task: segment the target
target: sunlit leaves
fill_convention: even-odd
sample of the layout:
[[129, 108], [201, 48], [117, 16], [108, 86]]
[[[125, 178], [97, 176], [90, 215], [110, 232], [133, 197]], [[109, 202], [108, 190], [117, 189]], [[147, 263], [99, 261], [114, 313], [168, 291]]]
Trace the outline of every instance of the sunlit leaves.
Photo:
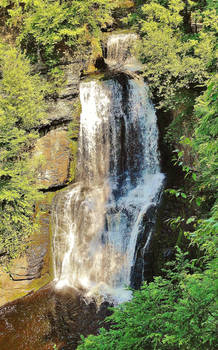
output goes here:
[[106, 350], [110, 349], [123, 350], [143, 349], [148, 350], [154, 349], [163, 350], [173, 350], [177, 349], [186, 350], [213, 350], [216, 342], [216, 295], [217, 287], [214, 278], [214, 273], [215, 269], [208, 268], [203, 273], [196, 265], [196, 260], [189, 262], [187, 255], [178, 250], [176, 262], [172, 262], [168, 264], [168, 269], [165, 270], [166, 278], [157, 277], [149, 285], [145, 284], [140, 291], [135, 291], [132, 301], [123, 304], [114, 309], [114, 313], [109, 319], [112, 323], [112, 328], [108, 331], [101, 329], [99, 336], [90, 336], [86, 339], [83, 338], [83, 343], [77, 348], [80, 350], [93, 349]]
[[195, 138], [194, 147], [199, 156], [199, 161], [198, 165], [200, 173], [199, 182], [210, 190], [212, 191], [216, 191], [216, 187], [218, 175], [217, 173], [218, 165], [218, 157], [217, 153], [218, 145], [217, 141], [218, 129], [218, 123], [217, 88], [217, 76], [214, 76], [208, 84], [208, 87], [204, 94], [198, 99], [195, 108], [196, 115], [199, 117], [199, 122], [197, 127], [195, 131]]
[[90, 41], [92, 36], [99, 36], [100, 32], [100, 28], [112, 23], [112, 11], [117, 5], [117, 1], [107, 0], [89, 0], [82, 1], [78, 0], [72, 1], [68, 1], [34, 0], [30, 1], [26, 0], [21, 2], [13, 1], [11, 7], [8, 11], [9, 18], [8, 22], [12, 28], [16, 26], [19, 30], [18, 40], [23, 50], [24, 48], [33, 62], [42, 59], [49, 65], [52, 66], [57, 63], [60, 46], [64, 45], [65, 49], [75, 50], [79, 50], [79, 46], [86, 44]]
[[[133, 15], [129, 15], [129, 21], [134, 24], [134, 28], [139, 31], [142, 38], [141, 53], [141, 58], [144, 63], [144, 74], [149, 83], [151, 88], [159, 99], [159, 106], [164, 108], [173, 109], [184, 103], [185, 94], [190, 88], [203, 86], [210, 76], [211, 69], [214, 69], [216, 54], [216, 35], [217, 29], [215, 25], [217, 18], [214, 10], [209, 10], [203, 4], [199, 5], [192, 1], [169, 1], [154, 0], [145, 2], [138, 11], [138, 17]], [[197, 21], [201, 23], [202, 27], [201, 31], [196, 34], [190, 32], [186, 33], [185, 21], [191, 21], [184, 17], [191, 12], [192, 20], [196, 16], [200, 16]], [[201, 10], [204, 6], [204, 11]]]
[[0, 82], [0, 214], [1, 218], [0, 225], [0, 248], [1, 252], [6, 253], [8, 257], [14, 257], [21, 249], [26, 237], [34, 230], [35, 226], [33, 222], [33, 206], [35, 202], [39, 197], [35, 183], [34, 174], [34, 166], [33, 162], [29, 160], [29, 153], [32, 148], [37, 135], [33, 128], [37, 126], [45, 117], [45, 108], [43, 98], [45, 88], [44, 84], [39, 77], [31, 74], [31, 68], [29, 63], [20, 52], [13, 48], [8, 47], [1, 44], [0, 49], [0, 65], [2, 72], [2, 78]]

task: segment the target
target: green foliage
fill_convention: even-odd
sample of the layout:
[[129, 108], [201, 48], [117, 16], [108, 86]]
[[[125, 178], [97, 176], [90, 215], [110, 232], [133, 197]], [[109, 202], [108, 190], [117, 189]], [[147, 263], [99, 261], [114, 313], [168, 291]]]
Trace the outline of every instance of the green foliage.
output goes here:
[[[193, 184], [187, 196], [189, 203], [195, 202], [201, 212], [197, 216], [201, 218], [196, 219], [195, 228], [192, 232], [186, 232], [186, 235], [191, 238], [192, 243], [197, 243], [208, 255], [214, 254], [217, 246], [217, 239], [218, 227], [216, 223], [218, 218], [217, 195], [216, 191], [218, 162], [217, 151], [218, 147], [217, 142], [218, 127], [217, 108], [217, 76], [213, 75], [207, 84], [207, 88], [203, 94], [197, 98], [194, 108], [195, 112], [194, 118], [195, 122], [195, 129], [191, 139], [185, 136], [181, 138], [180, 143], [189, 147], [189, 152], [195, 155], [191, 166], [185, 165], [184, 152], [179, 149], [175, 150], [176, 156], [176, 164], [182, 167], [182, 170], [186, 173], [185, 177], [188, 176], [189, 182]], [[180, 190], [167, 190], [172, 194], [179, 196]]]
[[204, 12], [201, 11], [198, 19], [202, 25], [202, 30], [198, 33], [194, 34], [190, 32], [190, 24], [187, 33], [187, 22], [191, 20], [186, 20], [187, 10], [192, 16], [198, 16], [199, 11], [194, 2], [181, 0], [177, 1], [173, 0], [166, 1], [150, 0], [140, 7], [136, 15], [129, 15], [129, 21], [135, 30], [141, 34], [142, 41], [140, 57], [144, 65], [144, 76], [148, 81], [151, 88], [159, 99], [159, 106], [161, 107], [173, 109], [181, 103], [186, 104], [186, 91], [191, 87], [203, 86], [209, 77], [210, 73], [214, 66], [216, 54], [215, 49], [217, 26], [217, 18], [215, 10], [204, 7]]
[[[33, 61], [41, 60], [45, 61], [48, 65], [53, 66], [57, 61], [59, 56], [67, 50], [81, 50], [81, 46], [90, 42], [91, 38], [95, 37], [100, 38], [100, 27], [112, 22], [112, 11], [116, 4], [116, 1], [108, 0], [76, 0], [72, 1], [46, 0], [25, 0], [21, 1], [10, 1], [11, 6], [8, 10], [8, 24], [13, 28], [18, 28], [20, 32], [18, 39], [23, 49], [25, 49]], [[7, 3], [1, 5], [2, 7], [7, 5]]]
[[196, 244], [201, 247], [205, 254], [205, 259], [207, 259], [216, 256], [217, 252], [218, 240], [218, 207], [217, 202], [207, 214], [205, 219], [205, 217], [197, 220], [197, 222], [195, 225], [195, 230], [191, 232], [185, 232], [186, 236], [191, 239], [191, 241], [192, 245], [196, 245]]
[[208, 266], [203, 273], [195, 265], [195, 261], [188, 262], [187, 256], [178, 249], [177, 254], [176, 261], [172, 263], [168, 263], [168, 270], [166, 270], [166, 277], [156, 277], [153, 283], [144, 285], [140, 291], [135, 291], [131, 302], [125, 303], [115, 308], [112, 316], [107, 319], [112, 323], [111, 330], [100, 329], [100, 336], [90, 336], [86, 339], [83, 339], [83, 343], [77, 347], [78, 350], [110, 350], [114, 349], [118, 350], [155, 349], [173, 350], [177, 349], [186, 350], [211, 350], [215, 348], [216, 338], [216, 298], [217, 286], [214, 280], [214, 275], [215, 271], [214, 267]]
[[9, 124], [11, 122], [25, 129], [30, 129], [37, 125], [45, 116], [43, 100], [43, 93], [46, 89], [45, 83], [44, 85], [38, 75], [31, 75], [31, 68], [29, 63], [20, 52], [13, 48], [7, 48], [2, 44], [0, 47], [0, 66], [2, 71], [3, 77], [0, 83], [1, 91], [1, 112], [7, 115]]
[[197, 117], [199, 121], [195, 132], [193, 149], [198, 153], [198, 167], [200, 175], [199, 180], [200, 184], [199, 185], [201, 190], [207, 189], [214, 193], [216, 192], [217, 175], [218, 163], [218, 154], [217, 156], [218, 142], [217, 138], [218, 132], [218, 112], [217, 95], [218, 97], [217, 88], [218, 87], [217, 80], [217, 76], [213, 76], [207, 85], [207, 89], [204, 94], [200, 96], [197, 100], [195, 107], [195, 112]]
[[37, 135], [33, 128], [37, 126], [45, 117], [45, 109], [43, 100], [44, 86], [39, 77], [31, 74], [31, 68], [29, 63], [20, 52], [13, 48], [7, 47], [1, 44], [0, 49], [0, 68], [2, 72], [2, 78], [0, 82], [0, 185], [0, 214], [1, 218], [0, 227], [0, 251], [7, 253], [7, 257], [13, 257], [20, 251], [22, 243], [29, 234], [34, 231], [33, 216], [33, 206], [35, 202], [39, 197], [34, 179], [34, 164], [29, 158], [29, 153], [32, 148]]
[[204, 210], [203, 215], [198, 221], [198, 224], [195, 231], [186, 233], [188, 237], [190, 237], [193, 243], [200, 245], [207, 255], [211, 256], [215, 255], [218, 243], [217, 239], [218, 235], [218, 227], [217, 222], [218, 218], [217, 189], [217, 181], [218, 175], [217, 171], [218, 167], [218, 160], [217, 151], [218, 147], [217, 138], [218, 133], [217, 84], [217, 76], [213, 76], [208, 83], [206, 91], [197, 99], [195, 106], [195, 113], [198, 118], [198, 123], [193, 138], [192, 147], [197, 155], [197, 160], [195, 165], [198, 175], [196, 181], [195, 189], [200, 195], [200, 206], [205, 196], [207, 200], [207, 206]]
[[171, 194], [176, 196], [177, 197], [181, 197], [186, 199], [187, 197], [187, 196], [181, 189], [175, 190], [177, 189], [169, 189], [165, 191], [168, 192]]

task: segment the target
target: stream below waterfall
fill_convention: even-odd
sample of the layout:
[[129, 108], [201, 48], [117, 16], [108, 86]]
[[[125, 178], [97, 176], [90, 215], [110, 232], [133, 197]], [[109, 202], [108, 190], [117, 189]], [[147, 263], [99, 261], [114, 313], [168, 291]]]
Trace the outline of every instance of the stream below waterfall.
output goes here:
[[84, 299], [82, 295], [77, 293], [72, 288], [67, 288], [57, 291], [52, 284], [50, 284], [36, 292], [10, 303], [0, 308], [0, 350], [53, 350], [56, 343], [57, 349], [66, 350], [75, 350], [80, 338], [81, 333], [85, 336], [92, 334], [96, 334], [100, 324], [109, 313], [107, 303], [102, 304], [100, 308], [97, 307], [94, 301], [88, 304]]
[[108, 313], [107, 305], [118, 304], [131, 298], [131, 293], [125, 286], [138, 288], [143, 280], [152, 280], [152, 272], [150, 266], [150, 246], [155, 225], [156, 212], [160, 199], [164, 176], [159, 169], [158, 132], [155, 110], [149, 98], [148, 87], [137, 73], [141, 66], [132, 53], [132, 48], [137, 36], [132, 34], [113, 34], [108, 38], [106, 63], [110, 72], [110, 78], [90, 81], [83, 80], [80, 85], [80, 97], [82, 108], [80, 128], [76, 182], [58, 193], [53, 200], [52, 215], [54, 281], [40, 290], [0, 308], [0, 350], [51, 350], [55, 342], [61, 350], [75, 349], [81, 334], [86, 335], [97, 332], [100, 323]]

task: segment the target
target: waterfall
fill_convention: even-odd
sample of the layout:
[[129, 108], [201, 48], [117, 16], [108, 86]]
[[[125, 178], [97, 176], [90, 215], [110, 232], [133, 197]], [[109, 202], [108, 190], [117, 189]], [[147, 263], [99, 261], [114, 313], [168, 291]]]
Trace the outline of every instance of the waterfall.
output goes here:
[[[158, 133], [155, 110], [148, 96], [148, 88], [141, 78], [131, 79], [123, 75], [113, 79], [98, 81], [82, 82], [80, 86], [80, 96], [82, 107], [78, 157], [77, 182], [57, 194], [54, 200], [52, 209], [53, 225], [53, 247], [55, 280], [60, 288], [66, 285], [85, 290], [88, 295], [100, 294], [106, 299], [118, 303], [129, 298], [129, 293], [123, 288], [131, 283], [131, 273], [135, 263], [136, 255], [136, 246], [138, 235], [143, 229], [143, 220], [149, 208], [157, 205], [159, 198], [164, 176], [160, 171], [158, 147]], [[119, 63], [126, 60], [128, 54], [124, 52], [130, 48], [127, 44], [128, 34], [122, 39], [122, 35], [112, 35], [108, 43], [108, 62], [112, 57], [114, 61], [119, 55], [119, 47], [122, 53]], [[151, 230], [147, 234], [147, 239], [144, 247], [145, 251], [150, 244]], [[134, 38], [131, 33], [129, 42]]]
[[133, 47], [134, 42], [137, 40], [137, 35], [133, 33], [131, 34], [121, 34], [111, 35], [108, 40], [107, 47], [107, 61], [111, 63], [110, 64], [114, 63], [117, 64], [117, 63], [126, 64], [127, 62], [131, 62], [134, 58], [134, 56], [131, 52]]
[[107, 45], [107, 53], [106, 62], [111, 68], [125, 71], [136, 71], [141, 69], [142, 67], [141, 63], [136, 59], [135, 55], [133, 55], [133, 51], [136, 49], [137, 45], [138, 36], [134, 33], [129, 33], [127, 34], [119, 34], [111, 35], [108, 40]]

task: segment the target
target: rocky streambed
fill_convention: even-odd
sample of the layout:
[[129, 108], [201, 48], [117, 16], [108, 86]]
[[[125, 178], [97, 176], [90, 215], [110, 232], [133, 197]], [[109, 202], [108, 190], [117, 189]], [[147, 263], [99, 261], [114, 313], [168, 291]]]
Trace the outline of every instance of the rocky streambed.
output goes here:
[[75, 349], [80, 339], [81, 334], [85, 336], [89, 334], [96, 334], [100, 325], [104, 326], [103, 321], [106, 316], [109, 315], [108, 304], [104, 303], [98, 308], [94, 301], [87, 303], [84, 299], [81, 294], [70, 288], [66, 288], [61, 290], [55, 290], [53, 284], [51, 283], [39, 290], [13, 302], [7, 304], [0, 308], [0, 350], [53, 350], [55, 344], [57, 349], [67, 350], [71, 350]]

